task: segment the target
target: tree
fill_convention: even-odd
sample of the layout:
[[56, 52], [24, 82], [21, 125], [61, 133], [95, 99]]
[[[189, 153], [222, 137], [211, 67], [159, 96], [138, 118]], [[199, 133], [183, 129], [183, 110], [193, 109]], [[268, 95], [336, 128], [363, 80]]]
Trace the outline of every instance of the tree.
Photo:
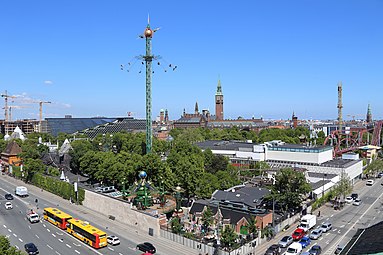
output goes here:
[[182, 231], [182, 226], [180, 222], [180, 219], [178, 217], [174, 217], [171, 221], [171, 224], [172, 232], [176, 234], [180, 234]]
[[295, 208], [299, 206], [303, 200], [303, 197], [311, 191], [311, 186], [307, 182], [305, 177], [303, 173], [296, 171], [291, 168], [285, 168], [277, 172], [275, 176], [275, 185], [272, 186], [272, 193], [275, 200], [285, 205], [286, 209], [291, 208]]
[[70, 164], [72, 171], [73, 169], [76, 174], [79, 171], [80, 167], [80, 158], [86, 154], [89, 151], [93, 150], [93, 146], [91, 142], [87, 140], [76, 140], [71, 143], [72, 148], [73, 149], [69, 151], [69, 155], [71, 156], [71, 160]]
[[11, 246], [10, 243], [9, 239], [4, 236], [0, 236], [0, 254], [7, 255], [22, 255], [23, 253], [15, 248], [16, 247]]
[[234, 229], [230, 226], [226, 226], [224, 229], [223, 233], [222, 231], [221, 240], [222, 246], [225, 247], [232, 248], [236, 243], [237, 235], [234, 231]]
[[203, 226], [206, 232], [207, 232], [209, 227], [212, 225], [213, 221], [213, 213], [210, 207], [208, 206], [204, 207], [206, 208], [203, 212], [202, 218]]
[[383, 161], [379, 159], [376, 159], [369, 164], [364, 171], [364, 175], [365, 174], [376, 176], [379, 172], [383, 171]]
[[341, 196], [341, 195], [345, 198], [349, 192], [350, 193], [352, 190], [352, 184], [349, 177], [347, 175], [343, 174], [341, 174], [340, 179], [337, 185], [335, 186], [334, 193], [335, 196]]
[[248, 224], [248, 233], [253, 235], [253, 237], [256, 237], [258, 233], [258, 230], [256, 224], [256, 220], [255, 216], [251, 215]]

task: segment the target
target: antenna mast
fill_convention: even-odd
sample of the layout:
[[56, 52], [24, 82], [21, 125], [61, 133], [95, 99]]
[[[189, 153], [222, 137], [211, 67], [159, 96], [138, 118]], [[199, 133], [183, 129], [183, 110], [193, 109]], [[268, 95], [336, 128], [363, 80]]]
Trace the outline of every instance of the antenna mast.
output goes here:
[[338, 132], [341, 133], [342, 133], [342, 123], [343, 125], [342, 110], [343, 107], [342, 102], [342, 81], [338, 82], [338, 106], [337, 104], [338, 112]]

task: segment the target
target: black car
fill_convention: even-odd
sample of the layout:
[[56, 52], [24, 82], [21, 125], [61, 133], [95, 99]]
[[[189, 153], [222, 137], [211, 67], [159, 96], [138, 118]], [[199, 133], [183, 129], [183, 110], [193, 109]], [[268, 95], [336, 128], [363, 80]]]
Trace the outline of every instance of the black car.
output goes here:
[[279, 245], [278, 244], [274, 244], [270, 246], [265, 253], [265, 255], [280, 255], [281, 249]]
[[138, 249], [144, 252], [147, 252], [153, 254], [156, 252], [156, 248], [150, 243], [149, 242], [145, 242], [140, 244], [139, 244], [135, 247]]
[[358, 198], [358, 194], [357, 193], [353, 193], [352, 195], [351, 193], [351, 196], [353, 199], [354, 200]]
[[31, 255], [39, 254], [39, 252], [37, 248], [34, 243], [28, 243], [24, 245], [25, 249], [25, 250], [27, 253], [28, 254], [33, 254]]
[[314, 247], [313, 245], [309, 251], [309, 254], [312, 255], [320, 255], [322, 250], [320, 246], [318, 245], [314, 245]]
[[6, 194], [5, 197], [6, 200], [13, 200], [13, 195], [11, 194]]

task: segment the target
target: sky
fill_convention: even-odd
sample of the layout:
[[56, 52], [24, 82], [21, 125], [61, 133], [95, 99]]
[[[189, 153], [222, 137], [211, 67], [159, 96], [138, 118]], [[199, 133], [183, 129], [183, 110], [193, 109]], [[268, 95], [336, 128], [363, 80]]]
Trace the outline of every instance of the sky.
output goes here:
[[[382, 87], [383, 83], [383, 0], [377, 0], [323, 0], [319, 1], [309, 0], [286, 1], [282, 0], [205, 1], [201, 0], [181, 1], [73, 0], [1, 1], [0, 8], [0, 91], [17, 96], [13, 101], [12, 119], [30, 118], [39, 119], [38, 100], [53, 102], [43, 105], [43, 117], [93, 117], [97, 116], [116, 117], [127, 116], [127, 111], [137, 118], [145, 119], [145, 68], [135, 56], [145, 55], [145, 40], [138, 37], [145, 29], [149, 13], [151, 28], [161, 28], [153, 36], [152, 53], [160, 58], [153, 63], [152, 88], [152, 118], [158, 117], [160, 109], [168, 109], [170, 119], [178, 119], [184, 111], [192, 113], [197, 101], [200, 109], [209, 109], [213, 115], [215, 111], [215, 93], [219, 78], [224, 96], [224, 118], [236, 119], [239, 115], [245, 118], [290, 119], [293, 112], [300, 119], [337, 119], [337, 82], [343, 81], [343, 119], [364, 118], [370, 103], [374, 119], [383, 119]], [[177, 66], [174, 71], [168, 65]], [[125, 66], [124, 70], [119, 69], [121, 64]], [[4, 97], [0, 105], [4, 108]]]

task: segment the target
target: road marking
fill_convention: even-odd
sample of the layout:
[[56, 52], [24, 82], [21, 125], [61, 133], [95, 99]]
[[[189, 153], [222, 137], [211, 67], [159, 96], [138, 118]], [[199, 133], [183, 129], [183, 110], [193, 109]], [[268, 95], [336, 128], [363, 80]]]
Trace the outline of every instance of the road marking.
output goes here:
[[80, 254], [80, 252], [76, 250], [74, 251], [79, 254]]
[[339, 230], [338, 233], [341, 233], [341, 230]]
[[17, 238], [17, 236], [14, 232], [13, 235], [14, 236]]
[[59, 252], [55, 251], [55, 252], [57, 255], [61, 255]]
[[374, 215], [373, 220], [375, 220], [376, 216], [375, 217]]
[[3, 225], [4, 228], [7, 228], [6, 225]]
[[38, 235], [34, 235], [38, 238], [39, 240], [39, 236]]
[[108, 249], [112, 251], [114, 251], [114, 249], [108, 246]]
[[61, 242], [63, 242], [63, 239], [57, 239]]
[[68, 244], [65, 245], [69, 248], [70, 248], [72, 247]]
[[121, 253], [119, 253], [119, 255], [124, 255]]
[[23, 241], [20, 237], [18, 240], [22, 243], [23, 243]]
[[43, 226], [46, 227], [46, 226], [43, 222]]
[[78, 247], [82, 246], [80, 245], [82, 244], [78, 244], [74, 243], [72, 244]]
[[53, 237], [57, 237], [56, 236], [53, 232], [52, 235]]
[[331, 218], [335, 215], [333, 214], [329, 217]]
[[47, 231], [50, 232], [50, 229], [47, 228]]
[[10, 232], [12, 232], [12, 230], [10, 229], [7, 230]]
[[16, 245], [15, 246], [17, 250], [19, 250], [21, 249]]
[[53, 249], [53, 248], [47, 244], [47, 247], [51, 249], [52, 251]]
[[62, 236], [64, 234], [62, 233], [56, 232], [56, 234]]

